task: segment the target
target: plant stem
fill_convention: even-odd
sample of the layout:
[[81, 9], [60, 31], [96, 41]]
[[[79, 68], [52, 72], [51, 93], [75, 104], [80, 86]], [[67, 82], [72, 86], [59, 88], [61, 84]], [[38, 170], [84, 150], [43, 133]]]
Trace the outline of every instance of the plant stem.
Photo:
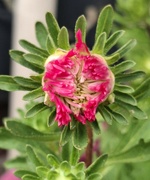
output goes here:
[[91, 166], [92, 160], [93, 146], [93, 134], [92, 129], [88, 123], [87, 125], [87, 129], [88, 139], [88, 143], [85, 154], [86, 154], [86, 158], [85, 163], [87, 168], [90, 164]]

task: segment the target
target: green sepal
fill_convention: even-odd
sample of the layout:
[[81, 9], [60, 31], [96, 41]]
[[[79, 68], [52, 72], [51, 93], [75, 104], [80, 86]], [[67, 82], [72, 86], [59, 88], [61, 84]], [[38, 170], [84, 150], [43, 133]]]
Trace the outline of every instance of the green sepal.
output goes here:
[[6, 75], [0, 75], [0, 89], [6, 91], [10, 91], [25, 90], [29, 90], [25, 88], [20, 85], [16, 82], [12, 76]]
[[104, 51], [104, 48], [106, 40], [106, 33], [104, 32], [100, 34], [96, 40], [96, 41], [93, 47], [92, 52], [93, 53], [103, 55]]
[[66, 144], [69, 140], [72, 135], [72, 131], [70, 130], [69, 125], [68, 126], [64, 126], [64, 127], [61, 134], [60, 141], [60, 145], [62, 146]]
[[60, 29], [60, 28], [55, 17], [49, 12], [46, 14], [46, 21], [48, 29], [48, 31], [51, 37], [52, 38], [55, 45], [57, 48], [57, 39]]
[[42, 166], [43, 165], [35, 152], [32, 146], [28, 145], [26, 147], [26, 151], [28, 156], [30, 160], [34, 165], [35, 167], [40, 166]]
[[46, 58], [47, 56], [48, 58], [48, 52], [45, 50], [40, 48], [29, 42], [25, 40], [20, 40], [19, 43], [22, 47], [31, 53], [41, 56]]
[[91, 174], [91, 175], [87, 177], [87, 180], [100, 180], [102, 177], [100, 173], [95, 173]]
[[37, 40], [40, 45], [42, 49], [46, 49], [46, 41], [48, 34], [47, 30], [43, 23], [39, 22], [36, 22], [35, 27], [36, 32], [36, 36]]
[[56, 108], [54, 106], [50, 112], [49, 116], [48, 117], [48, 121], [47, 122], [48, 126], [50, 126], [54, 124], [56, 115]]
[[45, 177], [46, 178], [49, 170], [50, 169], [44, 166], [38, 166], [37, 168], [36, 166], [36, 171], [39, 177], [44, 178]]
[[108, 156], [109, 155], [105, 154], [99, 157], [87, 168], [85, 172], [86, 172], [86, 176], [90, 176], [90, 175], [94, 173], [92, 172], [97, 173], [98, 172], [99, 173], [101, 168], [103, 168], [107, 160]]
[[140, 140], [140, 142], [138, 144], [133, 147], [129, 149], [124, 152], [118, 153], [120, 154], [113, 155], [108, 158], [107, 165], [110, 165], [118, 163], [135, 163], [139, 162], [148, 161], [150, 160], [150, 142], [145, 143], [143, 140]]
[[121, 36], [122, 38], [122, 34], [123, 35], [125, 31], [121, 30], [115, 32], [107, 39], [104, 50], [104, 54], [106, 54], [115, 44], [116, 46], [116, 44], [120, 38]]
[[108, 112], [110, 111], [106, 109], [108, 108], [102, 105], [101, 104], [98, 108], [98, 110], [106, 122], [110, 125], [112, 125], [112, 122], [113, 118], [110, 112]]
[[141, 98], [147, 98], [150, 92], [150, 78], [148, 78], [142, 82], [140, 86], [139, 84], [139, 86], [135, 91], [133, 94], [139, 101]]
[[25, 78], [20, 76], [16, 76], [13, 78], [16, 82], [16, 83], [23, 87], [31, 89], [35, 89], [40, 87], [41, 85], [41, 83], [33, 81], [33, 80], [29, 78]]
[[112, 72], [116, 75], [122, 72], [124, 72], [135, 66], [136, 63], [135, 62], [130, 60], [125, 60], [127, 61], [124, 61], [116, 65], [111, 68]]
[[44, 64], [46, 60], [46, 58], [44, 58], [38, 55], [27, 53], [29, 54], [24, 54], [23, 56], [26, 60], [27, 61], [30, 63], [34, 64], [43, 70], [44, 70]]
[[77, 20], [75, 26], [75, 33], [80, 29], [82, 33], [82, 41], [85, 42], [86, 34], [86, 23], [87, 25], [86, 19], [84, 15], [81, 15]]
[[58, 168], [60, 163], [60, 162], [57, 158], [57, 157], [51, 154], [50, 154], [48, 155], [47, 156], [47, 161], [51, 167], [56, 168]]
[[120, 92], [115, 91], [114, 94], [115, 92], [115, 99], [117, 99], [125, 103], [135, 106], [137, 105], [137, 101], [136, 100], [131, 94], [127, 94]]
[[86, 147], [88, 143], [88, 139], [86, 126], [80, 123], [77, 123], [77, 125], [73, 132], [72, 140], [73, 144], [74, 147], [80, 150]]
[[147, 119], [147, 114], [146, 116], [145, 112], [142, 111], [139, 107], [128, 104], [120, 101], [121, 100], [116, 100], [115, 103], [116, 103], [120, 106], [121, 106], [129, 111], [130, 114], [134, 117], [140, 120], [141, 119]]
[[47, 50], [50, 55], [54, 54], [57, 48], [50, 34], [47, 38], [46, 45]]
[[128, 93], [126, 94], [130, 93], [129, 94], [134, 92], [134, 90], [131, 86], [120, 84], [115, 84], [114, 90], [124, 93]]
[[38, 131], [30, 126], [24, 124], [18, 121], [15, 121], [7, 120], [6, 119], [5, 124], [6, 129], [14, 135], [18, 137], [25, 138], [23, 139], [28, 139], [36, 141], [47, 141], [56, 140], [59, 138], [59, 134], [57, 131], [57, 134], [53, 133], [50, 133], [46, 134]]
[[128, 52], [136, 45], [136, 40], [132, 39], [130, 40], [115, 52], [111, 55], [117, 54], [116, 53], [120, 55], [120, 59], [121, 58]]
[[105, 60], [106, 60], [108, 65], [112, 65], [117, 62], [120, 58], [120, 55], [118, 54], [113, 54], [115, 55], [105, 56]]
[[40, 180], [40, 178], [38, 176], [30, 175], [31, 174], [27, 175], [29, 174], [25, 175], [22, 177], [22, 180]]
[[23, 56], [25, 53], [21, 51], [15, 50], [10, 50], [9, 53], [12, 59], [16, 62], [27, 68], [28, 68], [38, 73], [42, 73], [44, 71], [40, 68], [39, 68], [33, 64], [32, 64], [25, 60], [25, 58]]
[[125, 117], [120, 113], [116, 111], [114, 111], [111, 109], [107, 107], [107, 109], [111, 114], [114, 120], [120, 124], [125, 125], [129, 124], [128, 123], [127, 119], [125, 118], [127, 117]]
[[99, 17], [98, 18], [96, 30], [95, 39], [96, 41], [98, 37], [102, 32], [106, 32], [107, 37], [108, 36], [111, 30], [112, 25], [113, 21], [113, 16], [114, 14], [113, 9], [111, 5], [108, 5], [104, 7], [100, 13]]
[[95, 134], [99, 135], [101, 132], [99, 124], [97, 120], [96, 120], [92, 122], [91, 121], [89, 125], [91, 126]]
[[68, 31], [66, 27], [62, 27], [58, 35], [58, 47], [65, 50], [69, 50], [70, 48], [69, 38]]
[[47, 106], [43, 103], [39, 103], [35, 105], [28, 110], [25, 116], [26, 118], [30, 118], [36, 115], [42, 111], [43, 111], [49, 108], [48, 106]]
[[31, 91], [23, 96], [23, 100], [27, 101], [31, 101], [40, 97], [44, 96], [45, 93], [43, 92], [41, 87], [39, 88], [38, 88], [34, 90]]
[[26, 175], [29, 175], [36, 176], [36, 173], [26, 170], [18, 170], [14, 172], [14, 175], [17, 177], [21, 178]]
[[129, 82], [135, 80], [139, 78], [143, 78], [145, 76], [145, 72], [141, 71], [137, 71], [130, 73], [126, 73], [119, 75], [117, 75], [115, 79], [116, 83], [124, 83]]

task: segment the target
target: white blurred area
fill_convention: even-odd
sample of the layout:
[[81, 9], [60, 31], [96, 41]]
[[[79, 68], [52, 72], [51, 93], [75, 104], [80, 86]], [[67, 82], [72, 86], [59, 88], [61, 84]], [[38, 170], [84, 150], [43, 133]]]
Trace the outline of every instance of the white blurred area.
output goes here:
[[[35, 35], [35, 22], [40, 21], [44, 22], [45, 24], [45, 16], [46, 12], [50, 12], [54, 14], [56, 17], [57, 1], [58, 0], [13, 0], [12, 8], [13, 16], [13, 21], [12, 42], [12, 49], [20, 50], [24, 51], [19, 44], [19, 39], [24, 39], [29, 41], [35, 44], [37, 44], [36, 38]], [[24, 94], [23, 92], [17, 91], [18, 92], [13, 92], [10, 94], [9, 103], [9, 116], [12, 117], [17, 117], [18, 115], [16, 110], [19, 108], [23, 108], [25, 103], [27, 103], [22, 100], [22, 98]], [[11, 61], [11, 75], [16, 76], [21, 76], [28, 77], [34, 73], [34, 72], [18, 64], [13, 61]]]

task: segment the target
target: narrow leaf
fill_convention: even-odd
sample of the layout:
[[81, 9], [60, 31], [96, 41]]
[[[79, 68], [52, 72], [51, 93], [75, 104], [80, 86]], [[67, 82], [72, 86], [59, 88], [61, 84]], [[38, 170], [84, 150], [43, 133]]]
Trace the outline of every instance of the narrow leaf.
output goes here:
[[86, 36], [86, 19], [84, 15], [81, 15], [77, 20], [75, 26], [75, 33], [80, 29], [82, 33], [82, 41], [85, 42]]
[[22, 177], [22, 180], [40, 180], [40, 178], [38, 176], [30, 175], [31, 174], [27, 175], [29, 174], [25, 175]]
[[114, 90], [124, 93], [128, 93], [126, 94], [130, 93], [133, 93], [134, 91], [134, 90], [131, 86], [118, 84], [115, 84]]
[[119, 100], [128, 104], [130, 104], [134, 106], [137, 105], [137, 101], [136, 100], [132, 95], [119, 92], [115, 91], [114, 94], [115, 92], [115, 99], [119, 99]]
[[112, 67], [111, 69], [115, 75], [116, 75], [122, 72], [126, 71], [135, 66], [136, 63], [135, 62], [130, 60], [125, 60], [127, 61], [124, 61]]
[[117, 54], [116, 53], [120, 55], [120, 59], [122, 57], [136, 45], [136, 40], [129, 40], [128, 42], [115, 52], [111, 55]]
[[52, 38], [55, 45], [57, 48], [57, 42], [58, 34], [60, 30], [59, 26], [56, 19], [55, 18], [52, 14], [48, 12], [46, 15], [46, 21], [49, 33], [51, 37]]
[[100, 172], [100, 168], [103, 168], [107, 160], [108, 156], [109, 155], [105, 154], [101, 156], [96, 159], [86, 170], [87, 171], [85, 171], [87, 176], [91, 175], [92, 173], [93, 175], [93, 171], [95, 173]]
[[29, 42], [25, 40], [20, 40], [19, 42], [22, 47], [31, 53], [41, 56], [47, 58], [48, 56], [48, 52], [45, 50], [40, 48]]
[[9, 53], [12, 59], [16, 62], [27, 68], [28, 68], [38, 73], [42, 73], [44, 71], [40, 68], [39, 68], [33, 64], [32, 64], [25, 60], [25, 58], [23, 56], [25, 53], [21, 51], [14, 50], [10, 50]]
[[117, 62], [120, 58], [120, 55], [118, 54], [113, 54], [115, 55], [107, 56], [105, 57], [105, 61], [106, 60], [108, 65], [112, 65]]
[[48, 34], [48, 33], [44, 25], [42, 24], [44, 23], [38, 22], [35, 24], [36, 33], [36, 37], [41, 47], [41, 48], [46, 49], [46, 42]]
[[73, 140], [73, 143], [74, 147], [80, 150], [86, 147], [88, 143], [88, 139], [87, 134], [86, 126], [81, 124], [82, 123], [78, 123], [73, 133], [73, 138], [72, 136]]
[[23, 96], [23, 100], [27, 101], [31, 101], [40, 97], [44, 96], [45, 93], [43, 91], [41, 87], [39, 88], [38, 88], [34, 90], [30, 91], [30, 92]]
[[90, 122], [91, 127], [93, 128], [95, 134], [96, 133], [98, 136], [101, 132], [100, 127], [97, 121], [98, 120], [94, 120], [96, 121]]
[[50, 166], [54, 168], [58, 168], [60, 163], [56, 156], [55, 156], [51, 154], [50, 153], [47, 157], [47, 160]]
[[55, 52], [57, 48], [50, 34], [47, 38], [46, 45], [47, 51], [48, 51], [50, 55], [54, 53]]
[[38, 166], [37, 168], [36, 166], [36, 171], [39, 177], [43, 178], [42, 179], [47, 177], [47, 175], [49, 170], [50, 169], [44, 166]]
[[48, 109], [50, 107], [47, 107], [44, 103], [40, 103], [35, 105], [30, 109], [28, 110], [25, 117], [28, 118], [30, 118], [34, 116], [44, 110]]
[[66, 144], [69, 140], [72, 134], [72, 132], [69, 127], [70, 126], [65, 126], [62, 131], [60, 139], [60, 145], [62, 146]]
[[106, 33], [104, 32], [101, 34], [100, 34], [98, 38], [97, 38], [93, 48], [92, 51], [94, 53], [103, 55], [105, 43], [106, 41]]
[[27, 90], [24, 88], [15, 81], [14, 80], [12, 76], [5, 75], [1, 75], [0, 78], [0, 89], [6, 91], [12, 91], [23, 90]]
[[26, 175], [29, 175], [36, 176], [36, 173], [30, 171], [24, 170], [18, 170], [16, 171], [15, 171], [14, 175], [20, 178], [21, 178]]
[[73, 167], [74, 166], [78, 163], [79, 159], [79, 150], [77, 149], [73, 146], [72, 145], [72, 150], [70, 156], [70, 163]]
[[121, 36], [122, 38], [122, 34], [123, 35], [125, 31], [121, 30], [120, 30], [118, 31], [117, 31], [110, 36], [106, 42], [104, 50], [105, 55], [116, 43], [117, 43], [120, 38]]
[[46, 60], [46, 58], [44, 58], [38, 55], [32, 54], [26, 54], [22, 56], [27, 60], [25, 61], [28, 61], [30, 63], [35, 64], [35, 65], [40, 67], [40, 68], [44, 70], [44, 64]]
[[65, 50], [69, 50], [70, 49], [69, 38], [68, 31], [66, 27], [62, 27], [58, 35], [58, 47]]
[[35, 166], [42, 166], [42, 164], [36, 154], [32, 147], [33, 146], [27, 145], [26, 148], [27, 154], [29, 158]]
[[107, 36], [109, 35], [112, 25], [113, 20], [113, 16], [114, 12], [113, 14], [113, 9], [111, 5], [108, 5], [104, 7], [100, 13], [100, 15], [99, 15], [97, 24], [96, 31], [95, 40], [97, 39], [99, 35], [103, 32], [106, 32]]

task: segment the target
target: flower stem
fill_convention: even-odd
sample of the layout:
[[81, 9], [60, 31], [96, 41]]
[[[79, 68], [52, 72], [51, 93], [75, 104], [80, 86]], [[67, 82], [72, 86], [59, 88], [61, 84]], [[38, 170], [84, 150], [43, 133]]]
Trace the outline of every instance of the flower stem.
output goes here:
[[93, 134], [92, 129], [88, 123], [87, 125], [87, 129], [88, 139], [88, 143], [85, 154], [86, 154], [86, 160], [85, 161], [86, 167], [90, 166], [92, 162], [92, 158], [93, 148]]

